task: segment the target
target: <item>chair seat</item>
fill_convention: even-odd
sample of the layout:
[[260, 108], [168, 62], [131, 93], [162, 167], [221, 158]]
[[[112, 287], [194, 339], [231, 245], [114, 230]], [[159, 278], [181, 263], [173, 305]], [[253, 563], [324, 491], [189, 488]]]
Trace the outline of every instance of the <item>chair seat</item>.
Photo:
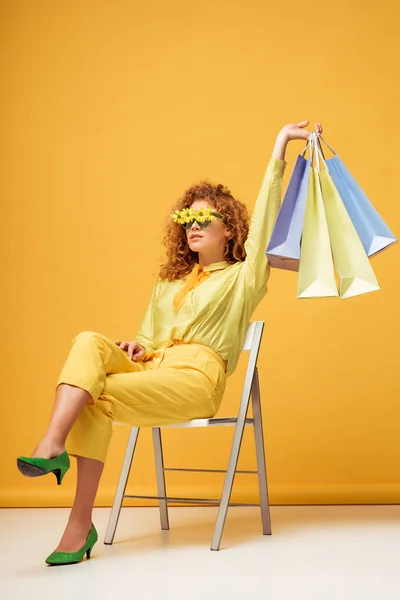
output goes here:
[[[215, 426], [231, 426], [237, 424], [237, 417], [222, 417], [218, 418], [193, 419], [186, 422], [164, 425], [154, 427], [171, 428], [189, 428]], [[245, 425], [253, 425], [253, 418], [246, 418]], [[114, 424], [119, 425], [125, 425], [121, 422], [114, 422]]]

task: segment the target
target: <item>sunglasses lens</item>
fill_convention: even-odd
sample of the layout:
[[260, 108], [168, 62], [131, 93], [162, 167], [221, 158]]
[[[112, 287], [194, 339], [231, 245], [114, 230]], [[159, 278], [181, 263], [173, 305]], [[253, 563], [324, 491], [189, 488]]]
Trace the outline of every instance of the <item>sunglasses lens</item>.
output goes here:
[[203, 229], [207, 227], [211, 224], [211, 221], [199, 222], [198, 222], [194, 220], [193, 221], [182, 223], [182, 227], [186, 230], [190, 230], [194, 223], [195, 222]]

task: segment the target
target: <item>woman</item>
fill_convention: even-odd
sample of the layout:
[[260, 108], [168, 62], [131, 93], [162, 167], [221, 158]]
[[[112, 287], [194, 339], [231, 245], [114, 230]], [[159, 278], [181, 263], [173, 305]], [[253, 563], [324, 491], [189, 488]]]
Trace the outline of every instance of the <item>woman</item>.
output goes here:
[[[57, 548], [46, 560], [49, 565], [79, 562], [85, 554], [89, 557], [98, 535], [92, 522], [92, 510], [112, 432], [112, 420], [135, 426], [153, 426], [215, 416], [222, 399], [227, 378], [234, 372], [243, 346], [246, 329], [254, 310], [266, 293], [270, 269], [265, 252], [280, 206], [283, 174], [286, 167], [285, 152], [288, 140], [309, 140], [310, 134], [305, 128], [309, 121], [285, 125], [278, 134], [249, 225], [246, 206], [234, 198], [226, 187], [203, 181], [191, 187], [177, 203], [167, 225], [164, 240], [168, 257], [153, 288], [150, 301], [134, 341], [113, 341], [99, 333], [84, 330], [75, 337], [57, 383], [54, 407], [47, 432], [30, 457], [18, 457], [17, 466], [24, 475], [32, 477], [54, 472], [59, 484], [69, 467], [68, 453], [77, 457], [78, 473], [76, 495], [67, 526]], [[318, 136], [323, 130], [318, 122], [315, 127]]]

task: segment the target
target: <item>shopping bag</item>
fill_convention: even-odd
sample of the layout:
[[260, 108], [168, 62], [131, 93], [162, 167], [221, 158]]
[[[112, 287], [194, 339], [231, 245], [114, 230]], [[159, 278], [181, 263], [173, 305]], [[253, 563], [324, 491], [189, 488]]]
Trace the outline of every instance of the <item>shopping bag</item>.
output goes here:
[[272, 267], [279, 268], [287, 270], [298, 271], [300, 258], [300, 245], [303, 227], [308, 185], [310, 164], [310, 159], [306, 160], [304, 156], [310, 142], [308, 142], [303, 152], [297, 156], [297, 160], [287, 187], [266, 252], [269, 263]]
[[301, 251], [298, 281], [298, 298], [309, 298], [338, 296], [328, 229], [318, 172], [317, 168], [312, 166], [316, 143], [316, 134], [312, 132], [310, 138], [310, 173], [306, 205], [303, 234], [301, 244]]
[[[322, 195], [335, 267], [340, 277], [340, 297], [343, 299], [380, 289], [379, 285], [361, 241], [340, 196], [328, 169], [321, 170], [317, 160], [317, 171], [321, 187]], [[326, 163], [321, 153], [320, 157], [326, 168]], [[320, 150], [316, 145], [317, 157]]]
[[[340, 158], [321, 136], [319, 139], [333, 152], [334, 156], [325, 160], [326, 166], [338, 191], [343, 202], [361, 241], [367, 255], [371, 256], [385, 249], [394, 243], [398, 241], [396, 237], [389, 228], [370, 201], [360, 186], [349, 171]], [[321, 145], [318, 145], [323, 157], [324, 157]]]

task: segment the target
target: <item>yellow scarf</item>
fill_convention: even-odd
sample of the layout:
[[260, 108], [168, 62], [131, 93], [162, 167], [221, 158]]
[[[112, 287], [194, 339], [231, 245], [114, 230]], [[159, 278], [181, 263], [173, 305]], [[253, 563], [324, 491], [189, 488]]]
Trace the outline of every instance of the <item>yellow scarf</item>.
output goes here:
[[210, 272], [203, 270], [203, 266], [196, 263], [196, 264], [192, 271], [189, 275], [185, 283], [181, 289], [176, 293], [173, 299], [173, 306], [176, 313], [179, 310], [183, 304], [187, 293], [202, 283], [206, 279], [210, 276]]

